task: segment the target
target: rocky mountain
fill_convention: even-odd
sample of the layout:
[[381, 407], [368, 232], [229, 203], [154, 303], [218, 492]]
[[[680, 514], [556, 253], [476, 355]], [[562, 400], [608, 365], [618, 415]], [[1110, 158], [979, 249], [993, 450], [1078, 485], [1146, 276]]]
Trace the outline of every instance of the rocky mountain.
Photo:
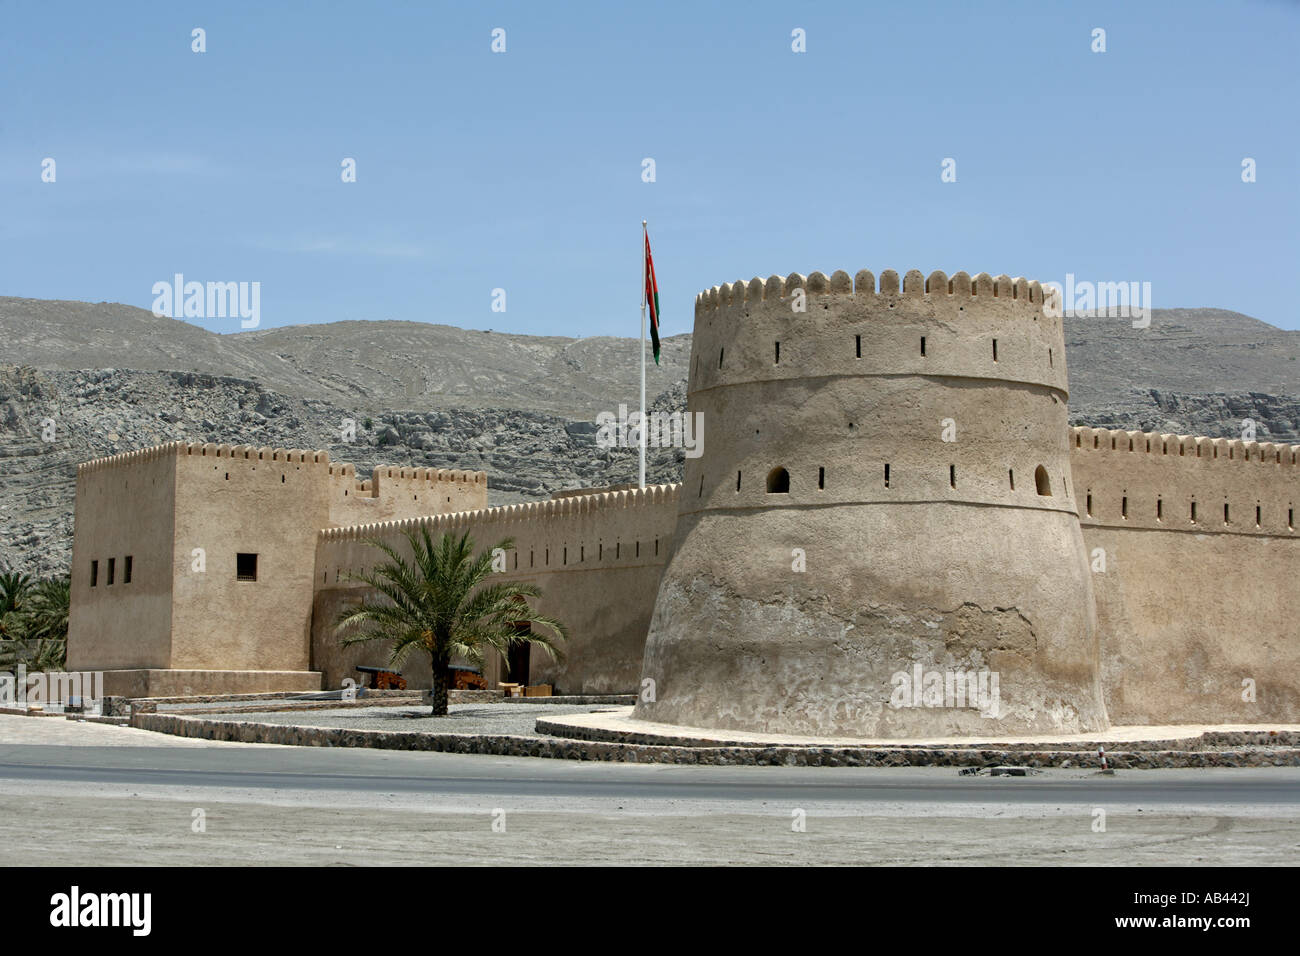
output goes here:
[[[116, 304], [0, 298], [0, 330], [4, 347], [0, 364], [68, 371], [112, 368], [139, 371], [187, 371], [257, 382], [285, 396], [332, 402], [355, 413], [376, 413], [387, 409], [472, 408], [521, 408], [573, 420], [591, 419], [615, 397], [635, 398], [639, 388], [637, 340], [606, 337], [574, 338], [517, 335], [414, 322], [354, 321], [219, 334], [141, 309]], [[659, 368], [650, 363], [647, 374], [648, 394], [655, 395], [674, 384], [689, 359], [690, 335], [665, 338]]]
[[[636, 449], [600, 449], [595, 444], [595, 415], [637, 405], [638, 376], [636, 339], [535, 337], [404, 322], [350, 322], [219, 334], [128, 306], [0, 297], [0, 564], [37, 573], [66, 571], [70, 553], [76, 462], [175, 439], [328, 449], [334, 459], [354, 462], [362, 474], [381, 462], [487, 470], [492, 504], [545, 497], [563, 489], [634, 481], [637, 467]], [[1300, 332], [1284, 331], [1235, 312], [1156, 309], [1149, 329], [1134, 330], [1126, 319], [1067, 319], [1072, 422], [1110, 427], [1240, 437], [1242, 419], [1254, 420], [1260, 440], [1300, 441]], [[682, 409], [691, 336], [665, 338], [662, 365], [648, 371], [648, 393], [656, 410]], [[684, 453], [651, 449], [649, 480], [677, 480]]]

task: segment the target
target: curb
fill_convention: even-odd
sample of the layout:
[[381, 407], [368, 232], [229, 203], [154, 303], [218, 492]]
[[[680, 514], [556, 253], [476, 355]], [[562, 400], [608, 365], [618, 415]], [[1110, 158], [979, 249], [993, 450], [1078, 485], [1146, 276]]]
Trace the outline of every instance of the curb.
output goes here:
[[[1096, 753], [1078, 750], [1002, 750], [990, 748], [721, 746], [691, 747], [524, 737], [509, 735], [431, 734], [411, 731], [377, 731], [262, 724], [244, 721], [218, 721], [164, 714], [134, 714], [131, 727], [190, 738], [293, 746], [348, 747], [616, 762], [733, 765], [896, 767], [907, 766], [988, 766], [1008, 763], [1039, 768], [1066, 766], [1092, 767]], [[1300, 747], [1267, 750], [1190, 750], [1107, 751], [1110, 766], [1121, 769], [1287, 766], [1300, 766]]]
[[[829, 745], [835, 749], [942, 750], [982, 749], [1008, 753], [1035, 752], [1065, 752], [1096, 755], [1099, 748], [1105, 748], [1108, 758], [1113, 748], [1130, 751], [1210, 751], [1245, 747], [1300, 748], [1300, 731], [1261, 731], [1208, 731], [1183, 737], [1127, 741], [1100, 738], [1056, 744], [1022, 742], [992, 743], [951, 743], [938, 747], [921, 741], [915, 744], [900, 741], [882, 745]], [[822, 749], [827, 745], [778, 743], [773, 741], [733, 740], [667, 733], [636, 732], [576, 725], [561, 719], [538, 717], [535, 724], [536, 732], [575, 740], [694, 748], [759, 748]]]

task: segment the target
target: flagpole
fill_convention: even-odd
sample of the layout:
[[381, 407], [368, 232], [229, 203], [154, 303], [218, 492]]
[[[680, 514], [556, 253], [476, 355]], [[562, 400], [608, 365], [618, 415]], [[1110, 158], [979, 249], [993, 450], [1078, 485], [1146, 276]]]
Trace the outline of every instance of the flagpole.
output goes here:
[[640, 361], [640, 404], [641, 414], [639, 432], [639, 488], [646, 488], [646, 371], [645, 348], [647, 290], [646, 257], [646, 247], [648, 243], [647, 222], [644, 218], [642, 222], [643, 230], [642, 256], [643, 268], [641, 315]]

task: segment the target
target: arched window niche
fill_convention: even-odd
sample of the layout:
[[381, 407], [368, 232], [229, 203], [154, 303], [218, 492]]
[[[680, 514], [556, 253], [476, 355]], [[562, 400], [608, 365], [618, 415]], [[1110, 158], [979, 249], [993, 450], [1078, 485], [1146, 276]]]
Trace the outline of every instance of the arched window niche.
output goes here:
[[1040, 464], [1035, 470], [1034, 474], [1036, 489], [1038, 495], [1048, 497], [1052, 496], [1049, 477], [1046, 468]]

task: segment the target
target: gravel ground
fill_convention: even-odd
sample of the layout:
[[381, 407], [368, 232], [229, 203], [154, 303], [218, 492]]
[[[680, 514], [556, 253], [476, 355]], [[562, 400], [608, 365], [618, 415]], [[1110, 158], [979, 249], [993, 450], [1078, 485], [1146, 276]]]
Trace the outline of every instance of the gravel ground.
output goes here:
[[623, 708], [609, 705], [547, 705], [479, 703], [451, 705], [447, 717], [432, 718], [426, 705], [297, 711], [250, 712], [244, 709], [236, 713], [203, 714], [205, 720], [253, 721], [258, 723], [389, 731], [411, 731], [492, 735], [501, 734], [540, 738], [546, 736], [534, 732], [536, 718], [610, 711], [617, 712]]

